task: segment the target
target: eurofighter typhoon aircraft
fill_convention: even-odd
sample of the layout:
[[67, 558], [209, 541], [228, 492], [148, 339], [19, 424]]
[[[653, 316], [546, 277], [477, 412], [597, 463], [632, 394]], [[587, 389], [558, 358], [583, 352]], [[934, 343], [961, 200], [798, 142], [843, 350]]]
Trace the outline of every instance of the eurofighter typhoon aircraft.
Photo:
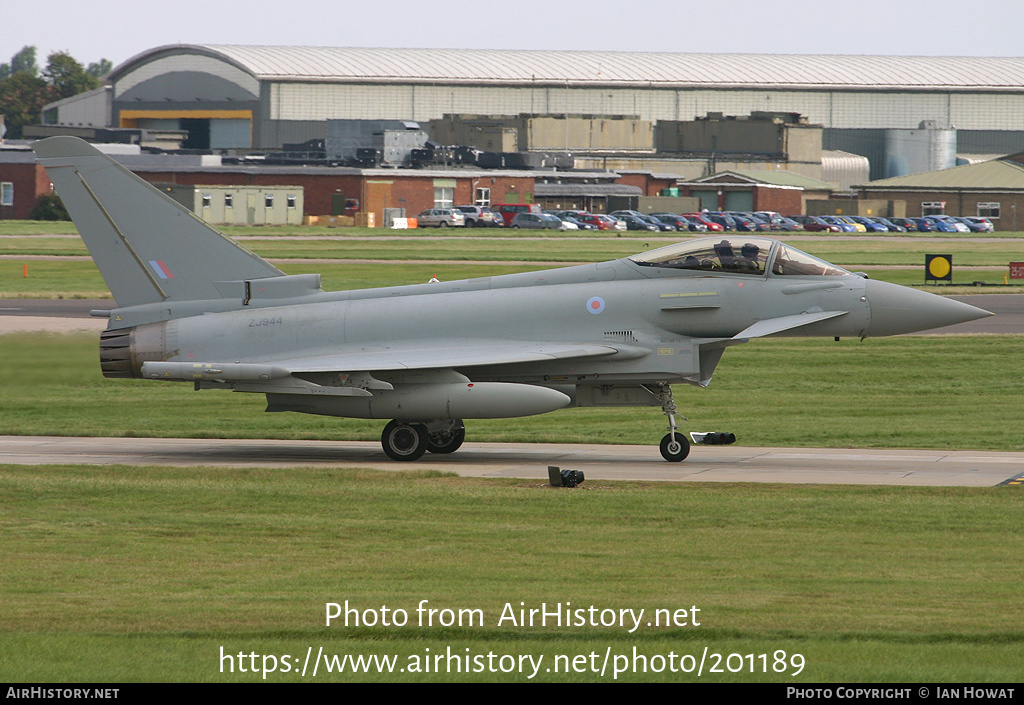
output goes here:
[[992, 315], [974, 306], [851, 273], [775, 240], [741, 234], [689, 240], [618, 260], [543, 271], [440, 283], [337, 292], [322, 291], [319, 274], [287, 275], [212, 227], [85, 142], [73, 137], [54, 137], [36, 143], [35, 150], [117, 302], [99, 346], [104, 376], [193, 382], [195, 389], [217, 389], [266, 394], [268, 411], [389, 420], [382, 433], [383, 451], [394, 460], [418, 460], [425, 452], [452, 453], [464, 442], [464, 419], [506, 418], [539, 414], [574, 406], [654, 406], [666, 413], [669, 429], [659, 446], [666, 461], [681, 461], [691, 445], [679, 428], [670, 384], [708, 385], [725, 348], [765, 336], [886, 336], [945, 326]]

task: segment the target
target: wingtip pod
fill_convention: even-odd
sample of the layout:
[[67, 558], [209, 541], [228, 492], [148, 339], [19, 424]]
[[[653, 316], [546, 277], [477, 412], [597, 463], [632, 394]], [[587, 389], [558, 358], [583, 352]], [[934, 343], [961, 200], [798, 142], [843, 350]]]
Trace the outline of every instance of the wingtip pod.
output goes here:
[[864, 335], [872, 337], [904, 334], [949, 326], [991, 316], [991, 312], [950, 298], [878, 280], [866, 280], [866, 293], [870, 309], [870, 322]]
[[240, 281], [283, 276], [281, 271], [233, 241], [93, 146], [76, 137], [59, 136], [36, 142], [34, 148], [119, 306], [124, 307], [171, 301], [220, 299], [215, 282], [229, 280]]

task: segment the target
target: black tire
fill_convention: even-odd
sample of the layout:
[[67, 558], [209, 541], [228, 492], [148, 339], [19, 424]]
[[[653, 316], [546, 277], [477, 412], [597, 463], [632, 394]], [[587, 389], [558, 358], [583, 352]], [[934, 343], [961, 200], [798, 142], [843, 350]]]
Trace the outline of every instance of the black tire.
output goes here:
[[438, 227], [441, 228], [446, 228], [448, 225], [446, 221], [442, 220], [439, 224]]
[[680, 432], [675, 432], [675, 442], [673, 443], [672, 433], [666, 435], [662, 440], [660, 446], [660, 450], [664, 459], [670, 462], [679, 462], [685, 459], [689, 455], [690, 445], [688, 440], [684, 434]]
[[392, 459], [398, 461], [414, 461], [423, 456], [427, 449], [428, 443], [428, 434], [425, 425], [392, 420], [384, 429], [382, 433], [381, 441], [384, 452]]
[[476, 227], [478, 222], [472, 219], [466, 219], [464, 223], [464, 227], [471, 228]]
[[449, 454], [455, 452], [463, 444], [465, 437], [465, 426], [460, 426], [448, 434], [438, 434], [428, 435], [427, 450], [432, 453], [445, 454]]

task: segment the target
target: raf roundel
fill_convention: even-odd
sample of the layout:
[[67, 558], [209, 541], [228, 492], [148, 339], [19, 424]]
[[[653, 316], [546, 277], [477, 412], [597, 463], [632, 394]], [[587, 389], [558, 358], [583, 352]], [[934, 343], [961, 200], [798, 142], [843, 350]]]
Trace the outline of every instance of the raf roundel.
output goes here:
[[586, 302], [586, 307], [589, 312], [593, 314], [599, 314], [603, 312], [605, 308], [605, 302], [603, 298], [599, 297], [592, 297]]

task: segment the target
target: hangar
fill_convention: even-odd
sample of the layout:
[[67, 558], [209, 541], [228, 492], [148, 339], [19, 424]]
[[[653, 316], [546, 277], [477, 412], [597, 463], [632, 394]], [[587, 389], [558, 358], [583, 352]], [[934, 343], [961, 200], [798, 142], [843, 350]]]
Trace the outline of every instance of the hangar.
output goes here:
[[[110, 89], [67, 100], [48, 112], [47, 122], [72, 125], [82, 115], [110, 115], [111, 126], [187, 130], [187, 146], [203, 149], [277, 149], [286, 144], [324, 138], [327, 119], [386, 119], [428, 122], [448, 114], [633, 116], [644, 121], [687, 121], [716, 112], [737, 116], [760, 111], [797, 113], [823, 128], [824, 148], [864, 154], [884, 143], [886, 130], [916, 130], [924, 123], [957, 131], [957, 151], [978, 154], [1005, 154], [1024, 150], [1024, 58], [783, 55], [347, 48], [183, 44], [152, 48], [119, 65], [109, 76]], [[109, 105], [89, 106], [88, 102], [109, 101]]]

